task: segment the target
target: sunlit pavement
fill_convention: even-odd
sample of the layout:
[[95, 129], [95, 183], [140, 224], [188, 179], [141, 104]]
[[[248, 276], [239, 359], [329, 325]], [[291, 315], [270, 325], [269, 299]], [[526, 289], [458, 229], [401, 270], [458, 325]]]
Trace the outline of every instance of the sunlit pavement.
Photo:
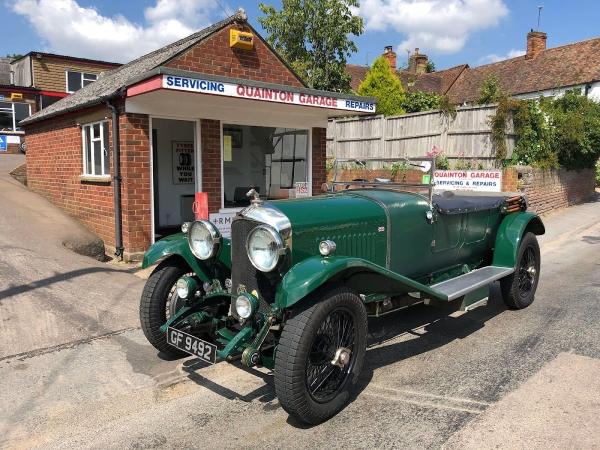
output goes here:
[[[597, 411], [600, 373], [600, 223], [600, 203], [590, 203], [553, 214], [544, 220], [549, 231], [542, 241], [542, 276], [535, 303], [524, 311], [506, 311], [495, 285], [488, 305], [462, 315], [423, 306], [370, 322], [370, 342], [366, 367], [356, 399], [332, 420], [309, 429], [289, 419], [276, 400], [270, 372], [247, 370], [223, 362], [211, 367], [200, 366], [193, 358], [175, 361], [162, 361], [144, 339], [137, 325], [137, 301], [144, 281], [122, 270], [75, 255], [51, 243], [52, 229], [47, 233], [43, 224], [54, 212], [38, 208], [31, 195], [0, 176], [0, 210], [12, 213], [0, 215], [0, 317], [3, 325], [0, 334], [0, 445], [11, 448], [184, 448], [255, 447], [280, 448], [332, 447], [489, 448], [549, 448], [566, 443], [575, 448], [600, 446]], [[21, 201], [10, 200], [18, 191]]]

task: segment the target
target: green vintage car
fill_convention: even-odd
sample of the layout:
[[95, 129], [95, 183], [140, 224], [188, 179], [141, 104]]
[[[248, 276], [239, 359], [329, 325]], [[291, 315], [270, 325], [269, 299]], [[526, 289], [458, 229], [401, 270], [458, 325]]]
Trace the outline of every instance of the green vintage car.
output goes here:
[[266, 202], [251, 190], [251, 204], [237, 214], [231, 225], [231, 238], [224, 238], [210, 221], [200, 220], [182, 225], [182, 233], [158, 241], [145, 253], [143, 267], [159, 263], [145, 285], [140, 304], [141, 327], [150, 343], [159, 351], [170, 356], [193, 355], [209, 364], [221, 360], [273, 369], [276, 393], [283, 408], [291, 415], [309, 424], [325, 421], [345, 406], [361, 373], [367, 346], [367, 317], [384, 315], [420, 303], [431, 305], [449, 304], [465, 311], [486, 303], [491, 283], [499, 280], [504, 301], [510, 309], [523, 309], [533, 302], [540, 271], [540, 252], [536, 237], [546, 231], [538, 215], [528, 211], [525, 199], [519, 195], [469, 195], [433, 194], [433, 162], [422, 159], [401, 161], [404, 167], [417, 167], [423, 177], [415, 181], [364, 177], [351, 180], [339, 180], [344, 165], [379, 164], [377, 174], [388, 168], [397, 169], [398, 162], [367, 161], [336, 161], [336, 176], [323, 196]]

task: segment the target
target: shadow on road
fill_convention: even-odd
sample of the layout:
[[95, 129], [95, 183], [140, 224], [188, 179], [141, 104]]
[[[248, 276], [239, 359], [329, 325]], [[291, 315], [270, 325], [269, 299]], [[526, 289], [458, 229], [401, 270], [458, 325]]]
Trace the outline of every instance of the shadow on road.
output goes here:
[[56, 273], [55, 275], [23, 285], [12, 286], [4, 290], [0, 291], [0, 302], [1, 302], [9, 297], [21, 294], [30, 291], [51, 285], [52, 284], [73, 279], [74, 278], [94, 273], [103, 272], [123, 272], [119, 270], [101, 267], [91, 267], [89, 268], [79, 269], [63, 273]]
[[[456, 317], [449, 315], [457, 309], [451, 305], [447, 307], [431, 307], [420, 305], [379, 318], [369, 319], [369, 335], [365, 366], [350, 403], [366, 388], [373, 376], [374, 370], [433, 350], [457, 339], [462, 339], [483, 328], [486, 322], [506, 310], [501, 297], [499, 286], [496, 282], [491, 288], [488, 306], [482, 307]], [[266, 384], [247, 394], [243, 395], [211, 381], [195, 371], [206, 366], [201, 360], [194, 359], [185, 363], [183, 369], [188, 373], [188, 378], [203, 387], [229, 400], [238, 399], [247, 402], [255, 400], [266, 403], [275, 399], [273, 376], [236, 364], [238, 368], [263, 379]], [[416, 339], [382, 345], [396, 339], [404, 335], [413, 335]], [[289, 417], [288, 424], [297, 428], [311, 428]], [[273, 408], [279, 407], [278, 403]]]

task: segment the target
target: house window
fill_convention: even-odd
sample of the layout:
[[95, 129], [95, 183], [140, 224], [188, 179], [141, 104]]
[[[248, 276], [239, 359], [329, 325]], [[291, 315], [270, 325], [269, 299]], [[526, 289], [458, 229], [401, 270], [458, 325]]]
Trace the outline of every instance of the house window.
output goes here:
[[93, 82], [97, 80], [97, 74], [86, 73], [74, 71], [66, 71], [66, 83], [67, 87], [66, 92], [72, 93]]
[[109, 175], [109, 165], [108, 154], [109, 146], [108, 121], [102, 121], [83, 125], [82, 130], [83, 164], [83, 174], [87, 176], [104, 176]]
[[224, 206], [228, 208], [242, 207], [250, 204], [246, 194], [251, 188], [255, 188], [263, 199], [281, 199], [295, 197], [297, 187], [308, 185], [308, 130], [296, 129], [223, 124], [223, 164]]
[[18, 125], [18, 122], [31, 115], [30, 104], [26, 103], [12, 102], [0, 102], [0, 131], [21, 131], [21, 129]]

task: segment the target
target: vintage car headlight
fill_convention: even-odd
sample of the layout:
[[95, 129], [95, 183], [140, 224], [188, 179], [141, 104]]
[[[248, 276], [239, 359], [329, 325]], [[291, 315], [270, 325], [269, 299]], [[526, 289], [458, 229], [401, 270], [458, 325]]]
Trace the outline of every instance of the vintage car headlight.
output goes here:
[[176, 287], [176, 291], [179, 298], [186, 299], [191, 294], [195, 293], [198, 289], [198, 285], [197, 281], [193, 278], [189, 276], [184, 276], [177, 280]]
[[268, 225], [260, 225], [254, 228], [248, 236], [246, 246], [249, 258], [254, 267], [259, 270], [265, 272], [269, 272], [276, 268], [282, 256], [285, 252], [284, 242], [278, 232], [272, 227]]
[[193, 254], [198, 258], [202, 260], [207, 260], [216, 254], [220, 245], [221, 237], [219, 232], [215, 226], [211, 222], [204, 220], [198, 220], [191, 224], [188, 231], [188, 243]]
[[235, 306], [238, 316], [243, 319], [247, 319], [253, 315], [258, 308], [258, 301], [253, 295], [249, 294], [242, 294], [237, 297], [235, 302]]

